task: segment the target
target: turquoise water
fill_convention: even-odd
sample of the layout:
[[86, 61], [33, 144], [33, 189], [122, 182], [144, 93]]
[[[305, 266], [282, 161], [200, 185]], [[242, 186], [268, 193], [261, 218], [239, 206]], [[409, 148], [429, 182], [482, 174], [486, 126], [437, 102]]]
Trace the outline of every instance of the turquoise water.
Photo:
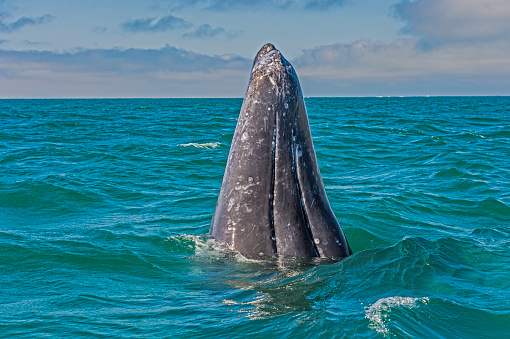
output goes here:
[[256, 338], [367, 337], [502, 338], [510, 336], [510, 106], [510, 97], [434, 97], [426, 98], [311, 98], [306, 101], [315, 148], [330, 202], [355, 254], [343, 261], [318, 264], [249, 261], [225, 251], [207, 236], [242, 99], [223, 99], [0, 100], [0, 337], [147, 338], [182, 337]]

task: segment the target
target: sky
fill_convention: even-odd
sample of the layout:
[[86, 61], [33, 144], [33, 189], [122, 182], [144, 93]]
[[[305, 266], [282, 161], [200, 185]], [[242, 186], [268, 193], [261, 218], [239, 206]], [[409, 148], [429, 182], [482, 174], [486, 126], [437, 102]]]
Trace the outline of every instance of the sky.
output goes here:
[[510, 95], [510, 0], [186, 0], [164, 1], [160, 0], [0, 0], [0, 98], [213, 97], [243, 97], [247, 88], [252, 61], [259, 49], [267, 42], [272, 42], [293, 65], [298, 75], [304, 96], [404, 96], [427, 95]]

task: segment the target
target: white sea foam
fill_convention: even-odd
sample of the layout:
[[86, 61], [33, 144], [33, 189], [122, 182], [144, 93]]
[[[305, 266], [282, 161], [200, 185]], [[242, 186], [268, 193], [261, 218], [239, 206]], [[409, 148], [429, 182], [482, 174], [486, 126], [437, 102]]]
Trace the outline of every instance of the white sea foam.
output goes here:
[[187, 248], [194, 249], [194, 253], [193, 258], [198, 261], [214, 261], [228, 259], [238, 262], [263, 263], [269, 261], [266, 259], [251, 259], [245, 257], [239, 253], [228, 248], [224, 245], [213, 239], [202, 235], [180, 235], [176, 236], [171, 236], [167, 239], [187, 244]]
[[215, 240], [203, 235], [192, 235], [184, 234], [182, 235], [177, 235], [168, 237], [168, 240], [172, 240], [178, 242], [181, 246], [185, 246], [185, 248], [193, 251], [192, 258], [199, 260], [220, 260], [225, 256], [224, 252], [224, 248]]
[[177, 146], [184, 147], [193, 147], [200, 148], [211, 149], [218, 148], [221, 144], [220, 142], [217, 142], [213, 143], [205, 143], [199, 144], [201, 143], [194, 143], [180, 144]]
[[370, 322], [369, 327], [386, 336], [390, 333], [386, 326], [385, 322], [391, 309], [398, 308], [406, 308], [411, 309], [417, 307], [419, 303], [425, 304], [430, 300], [426, 297], [419, 298], [405, 297], [396, 296], [394, 297], [389, 297], [380, 299], [370, 306], [365, 307], [365, 316]]

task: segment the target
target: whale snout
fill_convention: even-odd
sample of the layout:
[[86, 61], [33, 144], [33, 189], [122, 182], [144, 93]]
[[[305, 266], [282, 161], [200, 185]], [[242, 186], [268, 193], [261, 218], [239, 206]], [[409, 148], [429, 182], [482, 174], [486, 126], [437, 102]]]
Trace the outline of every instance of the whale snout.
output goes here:
[[258, 52], [255, 58], [252, 66], [256, 64], [259, 59], [270, 52], [274, 50], [277, 50], [273, 44], [271, 43], [266, 43]]

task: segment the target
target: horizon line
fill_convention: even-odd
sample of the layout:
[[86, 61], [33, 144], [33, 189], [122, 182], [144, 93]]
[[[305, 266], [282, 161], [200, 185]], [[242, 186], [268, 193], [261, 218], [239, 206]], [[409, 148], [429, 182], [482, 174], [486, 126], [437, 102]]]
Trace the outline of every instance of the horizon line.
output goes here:
[[[0, 98], [0, 100], [88, 100], [86, 99], [95, 100], [102, 100], [125, 99], [242, 99], [245, 97], [209, 97], [205, 96], [173, 97], [115, 97], [110, 97], [10, 97]], [[355, 96], [351, 95], [343, 96], [303, 96], [304, 99], [317, 98], [406, 98], [429, 97], [510, 97], [510, 95], [495, 94], [491, 95], [473, 94], [469, 95], [465, 94], [459, 95], [365, 95]]]

